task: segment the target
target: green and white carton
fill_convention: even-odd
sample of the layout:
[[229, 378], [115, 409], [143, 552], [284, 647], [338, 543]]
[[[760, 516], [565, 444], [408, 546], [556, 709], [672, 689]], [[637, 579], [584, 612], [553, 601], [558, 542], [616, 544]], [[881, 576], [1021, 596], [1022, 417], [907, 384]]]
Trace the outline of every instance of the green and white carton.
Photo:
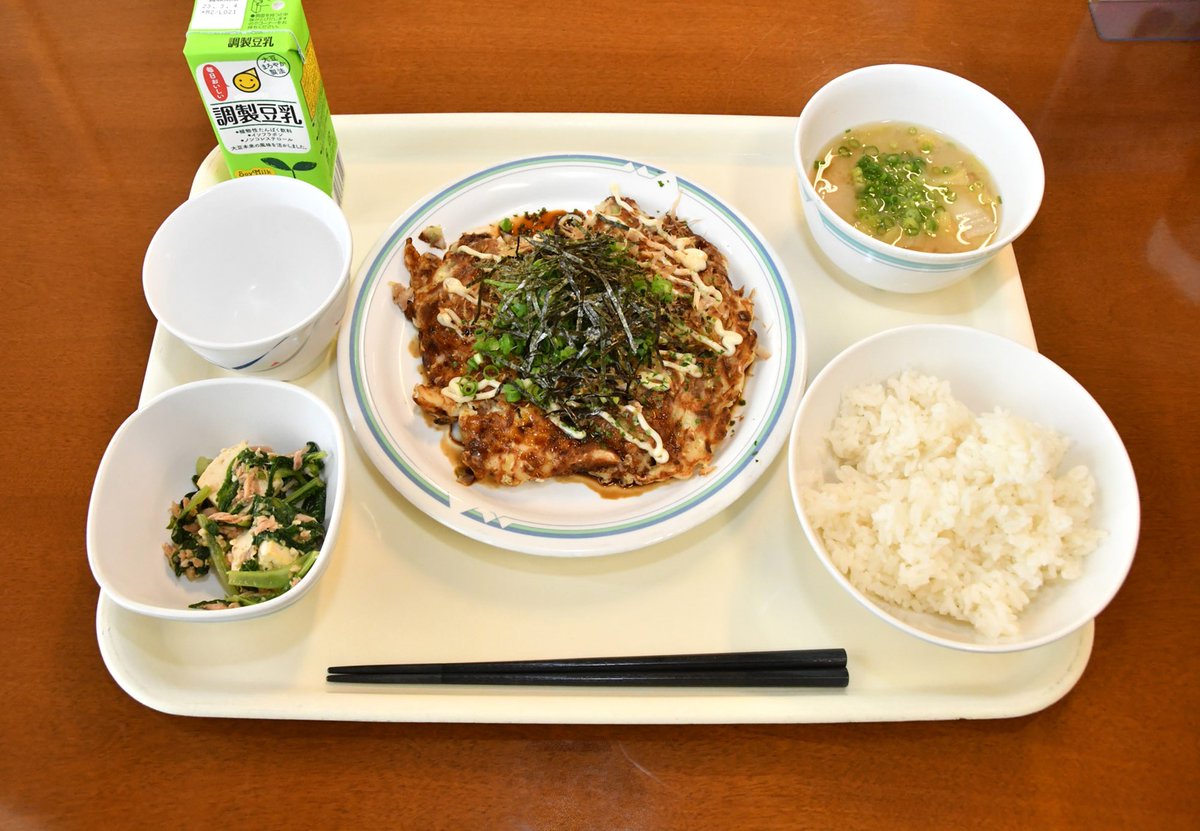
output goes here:
[[314, 184], [341, 202], [344, 174], [327, 98], [301, 0], [196, 0], [183, 50], [232, 177], [282, 174]]

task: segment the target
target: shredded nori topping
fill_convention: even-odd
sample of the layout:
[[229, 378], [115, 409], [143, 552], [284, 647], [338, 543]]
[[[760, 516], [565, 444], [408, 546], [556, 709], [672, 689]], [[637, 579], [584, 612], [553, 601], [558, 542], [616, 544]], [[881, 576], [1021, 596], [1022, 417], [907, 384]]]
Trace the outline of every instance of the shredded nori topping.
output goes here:
[[[526, 398], [547, 411], [556, 413], [577, 429], [585, 429], [587, 419], [648, 394], [640, 374], [661, 364], [660, 349], [682, 349], [687, 329], [670, 308], [677, 298], [670, 280], [650, 274], [633, 258], [623, 240], [592, 230], [577, 240], [551, 231], [519, 238], [515, 255], [481, 265], [479, 300], [473, 322], [477, 360], [484, 376], [508, 379], [501, 389], [511, 403]], [[484, 294], [488, 293], [491, 314], [484, 316]]]

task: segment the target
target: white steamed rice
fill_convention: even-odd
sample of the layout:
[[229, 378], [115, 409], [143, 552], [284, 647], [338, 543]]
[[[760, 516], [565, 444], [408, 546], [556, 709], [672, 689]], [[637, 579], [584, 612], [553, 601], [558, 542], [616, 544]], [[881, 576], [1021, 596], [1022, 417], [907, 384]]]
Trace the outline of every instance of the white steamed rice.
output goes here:
[[1018, 615], [1047, 581], [1078, 577], [1084, 557], [1094, 549], [1102, 534], [1088, 526], [1096, 485], [1086, 467], [1077, 466], [1060, 476], [1057, 472], [1069, 443], [1061, 435], [998, 409], [977, 417], [951, 394], [949, 383], [911, 370], [880, 384], [866, 385], [847, 392], [826, 440], [838, 463], [836, 481], [816, 484], [801, 495], [806, 512], [836, 567], [860, 590], [905, 609], [946, 615], [970, 623], [988, 639], [1018, 634]]

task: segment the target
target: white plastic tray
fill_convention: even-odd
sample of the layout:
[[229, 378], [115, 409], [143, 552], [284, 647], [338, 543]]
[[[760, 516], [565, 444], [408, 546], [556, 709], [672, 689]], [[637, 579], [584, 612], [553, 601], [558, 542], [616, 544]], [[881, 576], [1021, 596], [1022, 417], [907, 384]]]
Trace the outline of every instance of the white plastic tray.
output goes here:
[[[126, 612], [101, 595], [96, 613], [99, 648], [112, 677], [135, 699], [162, 712], [199, 716], [386, 721], [628, 723], [827, 722], [1012, 717], [1044, 709], [1071, 689], [1087, 666], [1095, 624], [1047, 647], [1008, 655], [971, 655], [923, 643], [882, 623], [839, 589], [808, 548], [790, 504], [784, 453], [742, 499], [688, 533], [648, 549], [603, 558], [557, 559], [506, 552], [463, 537], [425, 516], [395, 492], [355, 448], [348, 483], [348, 504], [338, 550], [321, 584], [299, 603], [269, 618], [232, 624], [166, 622]], [[799, 291], [808, 329], [811, 378], [836, 352], [869, 333], [911, 322], [938, 321], [970, 324], [1033, 345], [1034, 338], [1012, 249], [962, 284], [928, 296], [891, 296], [848, 282], [816, 251], [805, 230], [791, 160], [792, 118], [660, 115], [455, 114], [341, 116], [335, 120], [347, 167], [346, 212], [353, 228], [358, 261], [397, 215], [438, 185], [502, 159], [539, 152], [590, 151], [643, 160], [695, 181], [747, 215], [779, 253]], [[821, 647], [847, 648], [852, 683], [838, 691], [494, 689], [474, 688], [335, 687], [324, 682], [325, 667], [337, 664]], [[217, 373], [160, 328], [149, 355], [142, 400], [174, 385]], [[340, 408], [332, 348], [320, 368], [299, 382]], [[192, 190], [209, 186], [226, 176], [215, 152], [200, 166]]]

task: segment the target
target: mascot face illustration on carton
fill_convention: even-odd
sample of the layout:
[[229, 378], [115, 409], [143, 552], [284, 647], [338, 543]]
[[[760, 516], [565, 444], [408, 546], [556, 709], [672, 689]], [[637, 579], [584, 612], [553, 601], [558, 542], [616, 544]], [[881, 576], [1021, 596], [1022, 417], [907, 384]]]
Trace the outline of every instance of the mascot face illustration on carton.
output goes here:
[[197, 0], [188, 31], [184, 52], [231, 176], [283, 175], [309, 182], [342, 202], [343, 169], [326, 94], [301, 0]]

